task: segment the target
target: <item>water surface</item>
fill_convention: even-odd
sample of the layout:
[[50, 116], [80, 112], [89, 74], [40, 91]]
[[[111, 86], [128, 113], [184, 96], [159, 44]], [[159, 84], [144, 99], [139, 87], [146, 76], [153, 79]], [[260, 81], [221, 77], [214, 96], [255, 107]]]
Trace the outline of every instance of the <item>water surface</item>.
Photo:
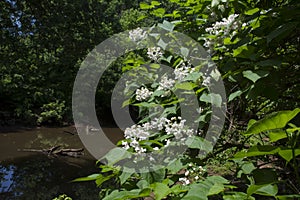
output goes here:
[[[48, 149], [55, 146], [60, 146], [63, 148], [84, 148], [73, 126], [64, 128], [44, 128], [26, 129], [20, 128], [12, 130], [0, 130], [0, 199], [6, 200], [17, 199], [31, 199], [40, 200], [51, 199], [61, 194], [66, 194], [75, 199], [97, 199], [99, 190], [93, 182], [85, 183], [71, 183], [70, 181], [76, 178], [89, 175], [93, 173], [99, 173], [95, 163], [95, 159], [84, 149], [84, 155], [79, 158], [64, 156], [51, 156], [38, 152], [26, 152], [25, 149]], [[103, 130], [114, 143], [122, 138], [122, 132], [114, 128], [104, 128]]]

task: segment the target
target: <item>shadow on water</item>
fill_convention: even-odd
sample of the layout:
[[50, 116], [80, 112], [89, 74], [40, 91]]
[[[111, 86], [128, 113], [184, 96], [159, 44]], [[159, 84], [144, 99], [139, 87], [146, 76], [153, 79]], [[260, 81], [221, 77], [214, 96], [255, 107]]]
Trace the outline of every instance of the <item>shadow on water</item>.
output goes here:
[[[82, 148], [83, 146], [78, 136], [65, 133], [66, 128], [40, 128], [42, 129], [23, 130], [16, 132], [6, 132], [0, 134], [0, 199], [3, 200], [33, 199], [38, 200], [52, 199], [61, 194], [66, 194], [74, 199], [85, 200], [98, 199], [99, 188], [96, 187], [94, 182], [87, 182], [73, 183], [69, 181], [79, 177], [86, 176], [99, 171], [95, 165], [95, 159], [85, 150], [84, 156], [77, 158], [69, 157], [65, 156], [51, 157], [38, 152], [25, 152], [21, 149], [39, 149], [48, 148], [59, 145], [65, 148]], [[69, 127], [66, 132], [71, 132], [75, 130]], [[108, 132], [120, 132], [109, 129]]]

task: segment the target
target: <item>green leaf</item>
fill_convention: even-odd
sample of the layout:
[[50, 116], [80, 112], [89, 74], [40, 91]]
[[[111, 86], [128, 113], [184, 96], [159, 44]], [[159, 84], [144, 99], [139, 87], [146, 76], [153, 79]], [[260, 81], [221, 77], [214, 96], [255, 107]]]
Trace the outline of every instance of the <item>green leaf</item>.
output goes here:
[[293, 195], [278, 195], [277, 194], [276, 199], [281, 200], [291, 200], [300, 199], [300, 195], [295, 194]]
[[143, 9], [150, 9], [150, 5], [149, 5], [146, 3], [142, 3], [144, 2], [140, 3], [140, 8]]
[[210, 93], [209, 94], [203, 93], [200, 97], [200, 99], [199, 100], [207, 103], [211, 103], [213, 105], [217, 107], [221, 107], [222, 105], [222, 98], [220, 94]]
[[122, 148], [117, 147], [113, 149], [108, 152], [108, 153], [102, 158], [107, 160], [107, 164], [110, 165], [112, 165], [126, 158], [128, 158], [132, 155], [129, 152]]
[[155, 16], [163, 18], [161, 17], [163, 17], [165, 13], [165, 9], [163, 8], [159, 8], [152, 11], [152, 12]]
[[211, 7], [214, 7], [219, 5], [221, 0], [212, 0], [211, 5]]
[[121, 185], [125, 183], [128, 179], [129, 178], [133, 175], [131, 174], [134, 174], [135, 170], [132, 168], [127, 168], [126, 166], [126, 170], [125, 168], [122, 173], [119, 177]]
[[74, 180], [71, 181], [74, 182], [78, 182], [87, 181], [91, 181], [96, 180], [96, 179], [101, 177], [103, 175], [99, 174], [93, 174], [91, 175], [90, 175], [86, 177], [77, 178]]
[[188, 191], [187, 189], [183, 189], [182, 186], [183, 185], [177, 184], [173, 186], [172, 185], [171, 191], [173, 194], [178, 195], [182, 193], [184, 193]]
[[184, 58], [188, 58], [189, 53], [189, 49], [185, 47], [180, 47], [180, 50], [181, 54]]
[[224, 185], [222, 184], [226, 184], [230, 182], [229, 181], [219, 176], [212, 176], [210, 177], [209, 177], [200, 183], [196, 184], [192, 184], [188, 192], [182, 199], [183, 200], [208, 200], [208, 196], [218, 194], [223, 191], [224, 191]]
[[161, 169], [155, 171], [143, 173], [141, 173], [141, 177], [149, 183], [160, 182], [162, 182], [164, 180], [166, 171], [165, 168], [161, 168]]
[[208, 200], [208, 198], [207, 196], [209, 192], [211, 185], [209, 184], [199, 183], [201, 184], [195, 184], [191, 185], [191, 186], [188, 192], [182, 199], [183, 200]]
[[177, 83], [175, 86], [175, 88], [185, 90], [193, 90], [197, 85], [194, 83], [187, 82], [183, 82], [181, 83]]
[[171, 189], [166, 184], [158, 182], [156, 182], [150, 186], [152, 187], [150, 188], [153, 188], [153, 192], [155, 195], [155, 199], [157, 200], [161, 200], [161, 199], [166, 197], [171, 191]]
[[209, 189], [208, 196], [209, 196], [218, 194], [224, 191], [225, 189], [224, 185], [221, 183], [216, 183]]
[[137, 188], [143, 189], [147, 188], [151, 185], [145, 180], [140, 180], [136, 185], [139, 187]]
[[262, 146], [254, 146], [250, 148], [246, 151], [241, 151], [235, 154], [234, 158], [240, 158], [249, 157], [265, 155], [271, 155], [276, 153], [280, 150], [278, 149], [280, 148], [269, 145], [266, 145]]
[[208, 181], [214, 184], [216, 183], [229, 184], [230, 182], [226, 179], [221, 176], [211, 176], [207, 177], [205, 181]]
[[95, 181], [98, 187], [100, 187], [102, 184], [103, 183], [106, 181], [107, 181], [113, 178], [114, 176], [115, 178], [115, 174], [113, 174], [106, 176], [102, 176], [98, 177], [96, 181]]
[[244, 174], [250, 174], [253, 170], [257, 169], [256, 168], [253, 164], [252, 162], [247, 162], [243, 164], [242, 163], [241, 170], [242, 170]]
[[300, 111], [300, 109], [298, 108], [297, 108], [292, 111], [283, 111], [275, 112], [256, 122], [243, 134], [247, 135], [251, 135], [256, 134], [267, 131], [284, 128], [288, 122], [296, 116]]
[[[285, 149], [281, 148], [278, 153], [280, 156], [288, 162], [290, 162], [293, 158], [293, 153], [292, 149]], [[294, 152], [295, 150], [294, 154], [295, 152], [295, 156], [296, 158], [299, 154], [300, 156], [300, 149], [295, 149]]]
[[262, 169], [256, 169], [252, 172], [253, 174], [254, 181], [256, 185], [261, 185], [272, 184], [278, 182], [277, 174], [276, 173], [273, 169], [268, 168], [264, 168]]
[[159, 46], [164, 50], [166, 50], [166, 48], [168, 44], [169, 43], [166, 43], [160, 38], [157, 44]]
[[103, 199], [104, 200], [118, 200], [133, 199], [141, 197], [146, 197], [150, 195], [150, 191], [149, 194], [148, 194], [144, 192], [140, 189], [133, 189], [135, 190], [125, 191], [121, 191], [115, 190]]
[[253, 82], [255, 83], [258, 80], [264, 77], [268, 76], [269, 72], [267, 71], [263, 71], [261, 70], [253, 72], [250, 70], [246, 70], [248, 71], [243, 71], [243, 76], [247, 78]]
[[174, 27], [175, 29], [175, 25], [165, 20], [164, 20], [162, 24], [160, 23], [159, 22], [158, 26], [170, 32], [173, 31]]
[[254, 60], [256, 59], [256, 53], [255, 55], [256, 49], [256, 48], [252, 46], [242, 45], [244, 46], [241, 46], [237, 48], [233, 51], [233, 56], [236, 57], [244, 58]]
[[247, 193], [250, 197], [253, 194], [257, 194], [265, 196], [275, 196], [277, 194], [278, 190], [277, 186], [275, 185], [268, 184], [266, 185], [250, 185], [247, 190]]
[[157, 6], [161, 5], [161, 3], [157, 1], [152, 1], [151, 4], [153, 6]]
[[187, 137], [186, 144], [189, 148], [195, 149], [199, 149], [202, 150], [206, 152], [211, 152], [213, 148], [212, 144], [203, 138], [198, 136], [192, 136], [188, 138]]
[[237, 91], [229, 95], [228, 99], [228, 103], [229, 102], [236, 98], [237, 97], [239, 97], [243, 92], [240, 90]]
[[172, 161], [168, 164], [167, 168], [171, 173], [175, 173], [179, 171], [179, 170], [183, 168], [183, 165], [181, 161], [179, 160], [181, 159], [177, 159]]
[[275, 142], [282, 139], [287, 138], [287, 134], [286, 133], [284, 130], [276, 130], [269, 132], [270, 143], [271, 142]]
[[124, 101], [122, 105], [122, 108], [124, 108], [124, 107], [129, 105], [131, 103], [131, 99], [128, 99]]
[[247, 126], [247, 130], [255, 123], [258, 121], [254, 119], [250, 119]]
[[247, 15], [252, 15], [260, 11], [259, 8], [255, 8], [250, 10], [249, 10], [244, 13]]

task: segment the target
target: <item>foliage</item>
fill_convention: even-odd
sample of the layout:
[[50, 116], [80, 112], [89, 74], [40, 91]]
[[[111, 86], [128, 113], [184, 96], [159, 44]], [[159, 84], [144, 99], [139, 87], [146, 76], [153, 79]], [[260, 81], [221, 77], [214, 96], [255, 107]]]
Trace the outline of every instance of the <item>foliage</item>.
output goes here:
[[[0, 88], [0, 111], [7, 113], [11, 113], [9, 117], [18, 119], [21, 121], [34, 124], [44, 122], [49, 124], [49, 120], [44, 118], [52, 112], [49, 106], [53, 102], [64, 102], [65, 109], [62, 113], [54, 114], [57, 120], [71, 121], [71, 99], [73, 83], [80, 64], [89, 51], [105, 39], [113, 34], [122, 30], [119, 22], [120, 18], [127, 9], [135, 9], [138, 5], [136, 1], [130, 1], [126, 0], [118, 1], [101, 1], [97, 0], [83, 1], [78, 0], [72, 1], [67, 0], [41, 1], [38, 3], [34, 1], [25, 1], [5, 0], [0, 3], [1, 10], [0, 13], [0, 31], [1, 39], [0, 46], [1, 50], [0, 57], [0, 69], [1, 73]], [[98, 93], [102, 96], [109, 96], [113, 88], [109, 89], [110, 84], [101, 86]], [[99, 99], [98, 103], [101, 108], [109, 107], [111, 104]], [[110, 74], [116, 76], [120, 73], [112, 68]], [[122, 24], [132, 24], [124, 19], [122, 19]], [[104, 82], [108, 82], [112, 80], [106, 75]], [[61, 108], [57, 108], [52, 111], [56, 112]], [[131, 17], [127, 20], [133, 20]], [[63, 116], [57, 117], [62, 114]]]
[[59, 196], [53, 199], [54, 200], [71, 200], [73, 199], [67, 196], [68, 195], [62, 194], [64, 195], [59, 195]]
[[[183, 56], [176, 56], [165, 50], [167, 45], [163, 40], [156, 40], [155, 48], [128, 54], [123, 63], [123, 72], [131, 72], [131, 78], [124, 91], [128, 98], [122, 106], [131, 106], [137, 113], [138, 125], [125, 129], [125, 140], [119, 142], [120, 148], [114, 149], [105, 156], [106, 164], [100, 166], [100, 173], [86, 178], [77, 179], [76, 181], [94, 180], [102, 190], [100, 194], [102, 199], [136, 199], [148, 197], [155, 199], [208, 199], [212, 198], [235, 199], [288, 199], [299, 198], [299, 124], [299, 45], [299, 14], [300, 4], [295, 1], [245, 1], [227, 0], [217, 1], [170, 0], [168, 1], [145, 1], [139, 5], [144, 14], [141, 19], [153, 18], [157, 20], [157, 26], [175, 35], [175, 30], [187, 34], [204, 46], [220, 71], [224, 82], [228, 98], [227, 119], [221, 137], [211, 153], [204, 159], [199, 152], [210, 152], [212, 148], [210, 143], [203, 139], [209, 123], [213, 107], [222, 107], [223, 101], [219, 94], [211, 93], [206, 86], [214, 83], [214, 75], [197, 72], [203, 67], [189, 65], [189, 53], [185, 48], [180, 49]], [[190, 136], [182, 142], [189, 148], [185, 153], [168, 162], [166, 166], [149, 172], [135, 171], [127, 167], [121, 168], [119, 164], [135, 155], [139, 155], [135, 161], [137, 166], [143, 161], [143, 153], [160, 152], [165, 155], [172, 138], [180, 137], [182, 130], [189, 130], [179, 117], [183, 109], [181, 104], [185, 99], [178, 98], [173, 92], [181, 89], [186, 93], [195, 93], [200, 107], [196, 121], [200, 125], [196, 131], [197, 135]], [[235, 167], [236, 177], [229, 180], [221, 176], [211, 175], [205, 169], [210, 159], [223, 157], [229, 158]], [[165, 64], [180, 72], [172, 77], [171, 73], [163, 72], [159, 64]], [[161, 128], [153, 131], [149, 126], [157, 128], [158, 119], [165, 119]], [[178, 127], [178, 123], [182, 126], [171, 133], [167, 127]], [[150, 67], [140, 66], [146, 63]], [[150, 109], [152, 116], [147, 116]], [[142, 83], [140, 77], [147, 81]]]

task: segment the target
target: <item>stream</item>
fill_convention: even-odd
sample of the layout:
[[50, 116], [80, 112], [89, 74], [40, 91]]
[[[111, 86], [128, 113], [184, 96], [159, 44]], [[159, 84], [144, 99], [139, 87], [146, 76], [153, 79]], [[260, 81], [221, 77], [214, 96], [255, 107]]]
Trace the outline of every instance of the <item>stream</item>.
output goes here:
[[[0, 199], [5, 200], [23, 199], [26, 200], [51, 200], [61, 194], [66, 194], [74, 199], [83, 200], [98, 199], [99, 188], [97, 188], [94, 182], [85, 182], [75, 183], [71, 182], [73, 179], [89, 175], [93, 173], [100, 173], [96, 166], [96, 161], [85, 148], [81, 142], [74, 127], [64, 127], [62, 128], [36, 128], [32, 129], [18, 128], [7, 130], [0, 130]], [[49, 156], [39, 152], [25, 152], [24, 149], [47, 149], [59, 145], [64, 148], [84, 148], [84, 155], [77, 158], [66, 156]], [[110, 140], [115, 143], [122, 138], [122, 132], [116, 128], [103, 128], [103, 130]]]

